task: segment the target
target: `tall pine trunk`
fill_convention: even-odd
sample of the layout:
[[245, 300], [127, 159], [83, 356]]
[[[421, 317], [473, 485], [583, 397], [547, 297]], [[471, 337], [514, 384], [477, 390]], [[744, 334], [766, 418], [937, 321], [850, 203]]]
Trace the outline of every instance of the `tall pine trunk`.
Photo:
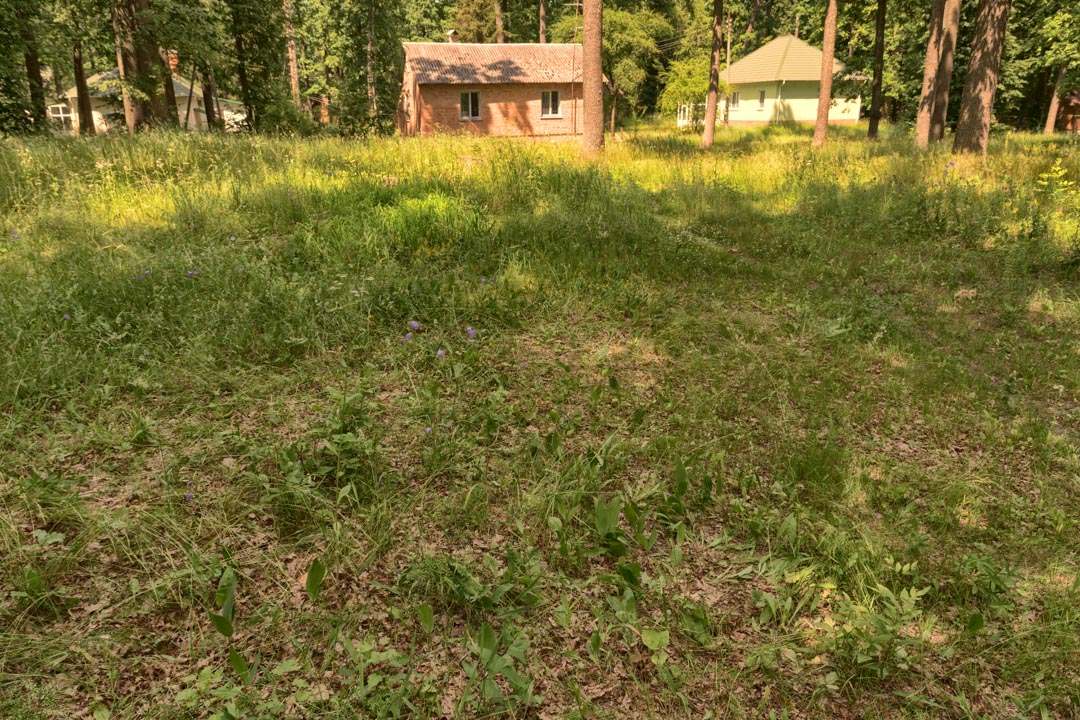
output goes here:
[[931, 11], [930, 27], [925, 59], [923, 81], [916, 121], [915, 140], [917, 147], [925, 148], [929, 145], [930, 131], [936, 94], [936, 78], [940, 63], [940, 56], [945, 0], [934, 0]]
[[582, 80], [583, 102], [583, 136], [582, 150], [587, 155], [597, 154], [603, 148], [603, 83], [602, 60], [602, 0], [583, 0], [583, 45]]
[[375, 7], [374, 0], [369, 0], [368, 9], [366, 60], [366, 75], [369, 117], [376, 117], [378, 113], [377, 102], [375, 46]]
[[216, 85], [212, 71], [208, 66], [204, 66], [202, 74], [202, 90], [204, 110], [206, 114], [207, 130], [212, 131], [218, 128], [221, 120], [218, 115], [215, 103], [216, 101]]
[[250, 129], [255, 129], [255, 112], [254, 101], [247, 71], [247, 63], [243, 36], [235, 7], [233, 11], [232, 26], [234, 38], [234, 45], [236, 54], [237, 74], [240, 85], [242, 98], [245, 108], [246, 119]]
[[1065, 65], [1062, 65], [1059, 70], [1052, 94], [1043, 132], [1047, 135], [1051, 135], [1055, 132], [1057, 116], [1059, 111], [1060, 103], [1060, 96], [1067, 69]]
[[819, 95], [815, 128], [813, 137], [812, 146], [818, 148], [824, 146], [827, 140], [828, 124], [828, 118], [831, 102], [831, 92], [837, 20], [837, 0], [827, 0], [827, 4], [824, 29]]
[[965, 79], [953, 151], [986, 154], [988, 144], [994, 103], [999, 77], [1000, 64], [1011, 6], [1011, 0], [979, 0], [971, 57]]
[[885, 41], [885, 30], [887, 6], [887, 0], [877, 0], [877, 5], [875, 23], [875, 39], [873, 69], [872, 94], [868, 132], [868, 137], [875, 140], [878, 136], [879, 126], [882, 114], [883, 100], [883, 80]]
[[719, 96], [719, 79], [723, 48], [723, 0], [713, 0], [712, 27], [712, 42], [709, 81], [702, 139], [701, 144], [704, 149], [713, 146]]
[[492, 0], [494, 8], [495, 28], [495, 38], [497, 43], [505, 43], [505, 37], [504, 20], [502, 4], [502, 0]]
[[283, 0], [284, 27], [286, 44], [286, 52], [292, 102], [298, 109], [302, 109], [296, 41], [293, 23], [293, 7], [292, 0]]
[[137, 63], [134, 37], [136, 26], [134, 8], [128, 0], [114, 0], [111, 6], [113, 25], [117, 55], [118, 70], [121, 81], [121, 88], [126, 125], [131, 134], [145, 124], [148, 114], [146, 99], [139, 96], [134, 90], [139, 72]]
[[179, 127], [179, 110], [173, 82], [173, 74], [169, 58], [164, 51], [159, 50], [158, 57], [158, 65], [162, 81], [162, 92], [163, 113], [161, 119], [164, 124], [175, 127]]
[[547, 42], [547, 17], [546, 0], [539, 0], [539, 43], [543, 44]]
[[35, 128], [40, 131], [46, 127], [46, 108], [45, 93], [38, 50], [38, 45], [35, 33], [27, 21], [21, 24], [20, 32], [23, 42], [24, 60], [30, 94], [32, 118]]
[[[148, 98], [147, 103], [149, 118], [154, 124], [175, 126], [179, 123], [171, 81], [167, 89], [164, 83], [169, 75], [159, 46], [150, 31], [150, 9], [148, 0], [132, 0], [135, 21], [133, 37], [137, 72], [136, 83], [140, 91]], [[169, 96], [173, 96], [173, 102], [169, 102]]]
[[92, 110], [91, 100], [86, 77], [83, 59], [81, 40], [76, 39], [73, 45], [73, 64], [76, 93], [79, 131], [79, 135], [96, 135], [96, 130]]
[[931, 141], [936, 142], [943, 140], [946, 125], [956, 46], [959, 27], [961, 0], [946, 0], [944, 10], [942, 24], [939, 62], [935, 80], [935, 86], [932, 115], [929, 136]]

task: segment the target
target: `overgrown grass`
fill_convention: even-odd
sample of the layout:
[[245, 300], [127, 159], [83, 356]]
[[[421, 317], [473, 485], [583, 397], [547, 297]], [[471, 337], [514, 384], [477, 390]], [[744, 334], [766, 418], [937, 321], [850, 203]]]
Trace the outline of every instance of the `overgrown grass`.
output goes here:
[[579, 162], [574, 146], [463, 139], [354, 141], [160, 135], [0, 144], [0, 593], [0, 717], [56, 717], [90, 709], [95, 717], [530, 717], [786, 717], [1069, 717], [1080, 713], [1080, 527], [1080, 155], [1076, 141], [1012, 135], [998, 139], [987, 160], [911, 152], [902, 134], [872, 144], [840, 130], [825, 152], [811, 153], [803, 130], [730, 131], [707, 153], [693, 137], [646, 129], [619, 139], [596, 166]]

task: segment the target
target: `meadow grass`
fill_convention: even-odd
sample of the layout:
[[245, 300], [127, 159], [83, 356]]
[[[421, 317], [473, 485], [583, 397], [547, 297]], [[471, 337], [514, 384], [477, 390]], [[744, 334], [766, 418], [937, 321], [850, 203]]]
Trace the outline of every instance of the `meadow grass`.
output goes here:
[[1080, 189], [1076, 139], [1002, 135], [986, 160], [914, 151], [900, 130], [874, 144], [839, 129], [824, 152], [812, 153], [805, 130], [728, 131], [706, 152], [689, 136], [649, 126], [618, 138], [595, 165], [578, 160], [576, 146], [462, 138], [358, 140], [173, 135], [4, 141], [0, 158], [0, 717], [193, 717], [1070, 717], [1080, 714]]

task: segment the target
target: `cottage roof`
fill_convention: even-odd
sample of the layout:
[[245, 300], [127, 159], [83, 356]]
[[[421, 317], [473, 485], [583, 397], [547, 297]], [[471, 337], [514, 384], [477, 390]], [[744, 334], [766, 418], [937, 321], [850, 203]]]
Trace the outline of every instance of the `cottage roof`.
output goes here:
[[[823, 55], [822, 51], [791, 35], [784, 35], [773, 40], [731, 65], [724, 77], [733, 85], [780, 81], [816, 81], [820, 79], [821, 65]], [[844, 64], [834, 59], [834, 71], [844, 70]]]
[[[114, 97], [120, 94], [119, 81], [119, 71], [115, 68], [87, 77], [87, 83], [90, 96], [99, 98]], [[189, 88], [193, 85], [185, 78], [174, 76], [172, 80], [175, 96], [187, 98], [190, 94]], [[65, 92], [65, 96], [69, 98], [77, 97], [77, 88], [73, 86]], [[194, 88], [196, 96], [201, 96], [202, 90], [201, 84], [195, 83]]]
[[580, 44], [534, 43], [481, 44], [463, 43], [435, 43], [405, 42], [406, 73], [411, 73], [419, 84], [536, 84], [581, 82], [582, 51]]

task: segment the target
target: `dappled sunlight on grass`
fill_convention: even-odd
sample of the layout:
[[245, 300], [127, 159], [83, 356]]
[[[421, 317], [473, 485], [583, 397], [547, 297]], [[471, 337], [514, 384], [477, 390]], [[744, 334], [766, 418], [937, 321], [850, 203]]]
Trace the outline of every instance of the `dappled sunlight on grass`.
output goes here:
[[[1080, 331], [1077, 291], [1078, 146], [1023, 136], [998, 137], [985, 161], [910, 151], [903, 131], [868, 144], [857, 129], [838, 130], [825, 152], [811, 153], [806, 128], [732, 129], [705, 152], [696, 137], [646, 128], [613, 141], [597, 163], [582, 162], [575, 146], [464, 138], [364, 140], [148, 135], [0, 144], [0, 552], [9, 560], [0, 571], [0, 692], [51, 694], [59, 708], [101, 702], [117, 715], [144, 716], [183, 700], [194, 717], [233, 692], [247, 713], [266, 697], [294, 703], [297, 716], [382, 717], [409, 702], [422, 717], [456, 706], [468, 718], [512, 706], [466, 693], [471, 642], [489, 627], [551, 715], [625, 715], [623, 700], [648, 698], [656, 716], [703, 715], [711, 708], [751, 717], [798, 706], [812, 715], [953, 712], [961, 688], [981, 716], [1012, 717], [1000, 697], [1038, 695], [1052, 717], [1077, 708], [1077, 617]], [[224, 638], [222, 582], [237, 581], [233, 636]], [[230, 653], [264, 663], [250, 687], [239, 680]], [[366, 691], [350, 679], [372, 671], [384, 678]], [[298, 681], [325, 685], [326, 697], [302, 695]]]

